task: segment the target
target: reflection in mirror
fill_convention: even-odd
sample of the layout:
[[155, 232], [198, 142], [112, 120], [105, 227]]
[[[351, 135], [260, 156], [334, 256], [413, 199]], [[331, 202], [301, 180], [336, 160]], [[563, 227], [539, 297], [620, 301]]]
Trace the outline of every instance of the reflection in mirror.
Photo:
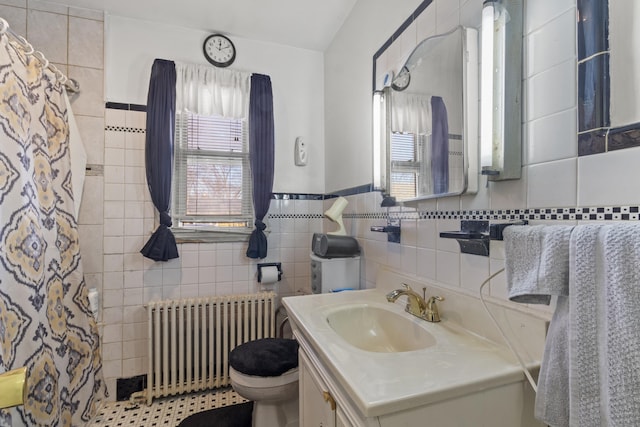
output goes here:
[[477, 31], [458, 27], [451, 32], [425, 39], [416, 47], [391, 83], [382, 92], [382, 97], [374, 95], [374, 137], [379, 135], [384, 143], [373, 167], [383, 178], [381, 184], [386, 192], [401, 202], [453, 195], [476, 191], [477, 169], [477, 53]]

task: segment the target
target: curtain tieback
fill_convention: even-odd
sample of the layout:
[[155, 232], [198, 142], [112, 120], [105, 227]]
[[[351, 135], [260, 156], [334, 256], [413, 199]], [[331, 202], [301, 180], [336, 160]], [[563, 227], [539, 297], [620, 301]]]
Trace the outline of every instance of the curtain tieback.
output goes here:
[[254, 224], [258, 230], [264, 231], [266, 229], [266, 225], [260, 220], [256, 220]]
[[160, 212], [160, 224], [165, 226], [170, 227], [172, 226], [172, 220], [170, 215], [166, 212]]

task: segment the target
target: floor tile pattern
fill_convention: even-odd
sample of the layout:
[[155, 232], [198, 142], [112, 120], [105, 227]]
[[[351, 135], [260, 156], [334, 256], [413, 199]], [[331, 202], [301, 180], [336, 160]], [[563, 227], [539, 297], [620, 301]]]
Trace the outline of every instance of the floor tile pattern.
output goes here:
[[152, 405], [148, 406], [144, 403], [132, 403], [128, 401], [114, 402], [106, 402], [88, 427], [175, 427], [185, 418], [191, 414], [207, 410], [246, 402], [247, 400], [238, 395], [235, 391], [229, 388], [215, 391], [210, 391], [153, 400]]

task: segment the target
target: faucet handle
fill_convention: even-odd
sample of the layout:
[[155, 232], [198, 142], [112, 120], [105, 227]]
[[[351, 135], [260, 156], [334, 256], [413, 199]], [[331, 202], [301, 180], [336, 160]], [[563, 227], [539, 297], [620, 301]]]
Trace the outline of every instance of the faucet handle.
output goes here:
[[436, 301], [443, 301], [445, 297], [435, 296], [431, 296], [428, 300], [426, 304], [425, 320], [432, 322], [440, 322], [440, 317], [437, 305], [436, 306]]
[[402, 283], [402, 285], [405, 289], [409, 290], [413, 290], [412, 289], [408, 284], [404, 283]]

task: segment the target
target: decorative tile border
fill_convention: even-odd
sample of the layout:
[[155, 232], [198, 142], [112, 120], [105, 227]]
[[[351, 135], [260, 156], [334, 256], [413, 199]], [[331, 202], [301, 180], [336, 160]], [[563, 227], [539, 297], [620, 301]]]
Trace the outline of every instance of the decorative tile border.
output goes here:
[[146, 105], [136, 104], [123, 103], [111, 102], [106, 102], [105, 104], [105, 108], [110, 109], [124, 110], [133, 111], [137, 111], [146, 112]]
[[320, 219], [324, 217], [322, 214], [269, 214], [269, 218], [280, 219]]
[[107, 125], [109, 126], [105, 126], [105, 131], [127, 132], [132, 133], [146, 133], [146, 129], [141, 128], [137, 128], [120, 126], [113, 126]]
[[322, 194], [311, 194], [289, 193], [272, 193], [272, 199], [279, 200], [323, 200], [329, 197]]
[[[343, 214], [344, 218], [361, 219], [385, 219], [389, 218], [411, 220], [432, 220], [436, 219], [459, 220], [487, 220], [508, 221], [525, 220], [532, 221], [536, 220], [605, 221], [635, 221], [640, 220], [640, 206], [618, 206], [614, 207], [595, 207], [527, 209], [482, 210], [446, 211], [421, 211], [401, 212], [397, 211]], [[270, 214], [270, 218], [294, 219], [299, 218], [323, 218], [323, 214]]]

